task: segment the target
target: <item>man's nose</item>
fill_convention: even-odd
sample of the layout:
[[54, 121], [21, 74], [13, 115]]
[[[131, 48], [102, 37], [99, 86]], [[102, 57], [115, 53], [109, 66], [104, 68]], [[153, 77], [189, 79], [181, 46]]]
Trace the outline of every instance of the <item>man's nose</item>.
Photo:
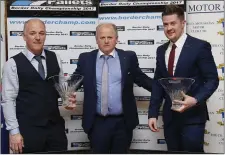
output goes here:
[[167, 27], [167, 30], [171, 30], [172, 28], [171, 24], [170, 26], [169, 24]]
[[109, 41], [106, 37], [105, 42], [106, 43], [110, 42]]
[[36, 34], [35, 37], [36, 40], [40, 40], [40, 35], [38, 34]]

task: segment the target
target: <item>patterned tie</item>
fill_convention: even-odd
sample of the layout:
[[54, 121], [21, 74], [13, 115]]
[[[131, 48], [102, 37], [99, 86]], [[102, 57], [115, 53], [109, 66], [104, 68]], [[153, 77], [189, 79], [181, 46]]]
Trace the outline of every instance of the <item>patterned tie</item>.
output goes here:
[[101, 56], [105, 59], [104, 60], [102, 74], [102, 80], [101, 95], [101, 113], [104, 117], [105, 116], [108, 114], [108, 64], [107, 60], [109, 59], [109, 56], [105, 55]]
[[169, 56], [168, 67], [168, 71], [171, 76], [173, 76], [173, 68], [174, 64], [175, 54], [176, 45], [174, 44], [173, 43], [172, 48]]
[[40, 75], [42, 78], [43, 79], [45, 79], [45, 75], [44, 68], [42, 62], [42, 57], [44, 56], [34, 56], [35, 59], [39, 62], [38, 67], [38, 71]]

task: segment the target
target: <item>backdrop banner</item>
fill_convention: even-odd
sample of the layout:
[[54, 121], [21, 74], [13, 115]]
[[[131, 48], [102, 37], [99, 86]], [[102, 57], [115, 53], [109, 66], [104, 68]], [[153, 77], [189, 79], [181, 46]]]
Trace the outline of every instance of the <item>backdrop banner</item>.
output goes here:
[[[6, 7], [7, 13], [7, 58], [11, 57], [25, 49], [25, 43], [22, 36], [24, 22], [31, 18], [39, 18], [46, 24], [47, 34], [45, 45], [46, 49], [53, 51], [61, 57], [65, 76], [72, 74], [76, 68], [79, 54], [85, 52], [89, 52], [97, 48], [95, 37], [95, 33], [96, 26], [100, 23], [110, 22], [114, 23], [117, 27], [119, 35], [117, 47], [122, 49], [135, 51], [139, 61], [139, 65], [143, 72], [152, 77], [154, 76], [156, 61], [156, 48], [169, 40], [164, 35], [161, 15], [164, 5], [175, 4], [184, 8], [187, 22], [186, 29], [187, 33], [193, 36], [210, 42], [214, 58], [218, 69], [220, 84], [217, 90], [210, 98], [207, 103], [210, 117], [206, 127], [205, 134], [204, 150], [208, 153], [224, 153], [224, 53], [224, 1], [187, 1], [183, 0], [173, 1], [160, 0], [155, 1], [141, 0], [101, 0], [100, 2], [93, 0], [9, 0]], [[152, 150], [167, 150], [165, 139], [163, 133], [163, 124], [161, 115], [159, 118], [158, 125], [161, 130], [158, 134], [151, 132], [148, 126], [148, 109], [151, 93], [143, 89], [134, 84], [134, 92], [137, 102], [138, 112], [140, 123], [133, 132], [133, 137], [131, 149]], [[61, 114], [65, 120], [65, 124], [68, 141], [68, 150], [76, 150], [89, 149], [90, 145], [89, 141], [81, 126], [83, 106], [83, 88], [81, 88], [77, 94], [77, 107], [75, 111], [70, 111], [61, 106], [61, 100], [59, 100], [59, 106]], [[159, 113], [162, 114], [162, 107]]]

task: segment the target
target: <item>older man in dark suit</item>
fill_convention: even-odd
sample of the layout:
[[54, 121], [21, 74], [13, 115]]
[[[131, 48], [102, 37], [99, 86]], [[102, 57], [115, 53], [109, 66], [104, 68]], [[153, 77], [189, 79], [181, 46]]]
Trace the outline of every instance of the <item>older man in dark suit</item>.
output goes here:
[[133, 92], [133, 84], [135, 83], [150, 91], [151, 87], [152, 79], [142, 72], [139, 66], [136, 54], [132, 51], [126, 51], [115, 48], [118, 38], [116, 26], [113, 24], [107, 23], [109, 24], [100, 24], [96, 30], [96, 39], [99, 49], [89, 52], [80, 54], [75, 74], [76, 72], [84, 76], [83, 84], [84, 90], [83, 117], [82, 125], [90, 140], [92, 149], [94, 153], [125, 153], [128, 151], [132, 138], [133, 129], [139, 124], [136, 104]]

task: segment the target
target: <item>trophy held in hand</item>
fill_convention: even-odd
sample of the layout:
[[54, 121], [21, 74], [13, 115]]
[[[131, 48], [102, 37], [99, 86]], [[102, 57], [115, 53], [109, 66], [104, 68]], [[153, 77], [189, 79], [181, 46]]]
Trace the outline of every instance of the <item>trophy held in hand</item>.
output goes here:
[[83, 80], [83, 76], [79, 74], [72, 74], [71, 76], [65, 77], [63, 76], [62, 78], [60, 75], [56, 75], [49, 78], [49, 80], [52, 80], [56, 89], [58, 92], [62, 100], [62, 106], [68, 107], [70, 104], [69, 99], [77, 90]]
[[172, 110], [176, 110], [180, 108], [183, 105], [181, 104], [175, 103], [172, 101], [176, 100], [183, 100], [183, 96], [181, 92], [185, 93], [186, 94], [190, 87], [194, 82], [195, 80], [191, 78], [184, 78], [176, 77], [173, 77], [169, 78], [165, 78], [159, 79], [159, 82], [170, 97], [170, 98], [172, 102], [172, 106], [171, 108]]

